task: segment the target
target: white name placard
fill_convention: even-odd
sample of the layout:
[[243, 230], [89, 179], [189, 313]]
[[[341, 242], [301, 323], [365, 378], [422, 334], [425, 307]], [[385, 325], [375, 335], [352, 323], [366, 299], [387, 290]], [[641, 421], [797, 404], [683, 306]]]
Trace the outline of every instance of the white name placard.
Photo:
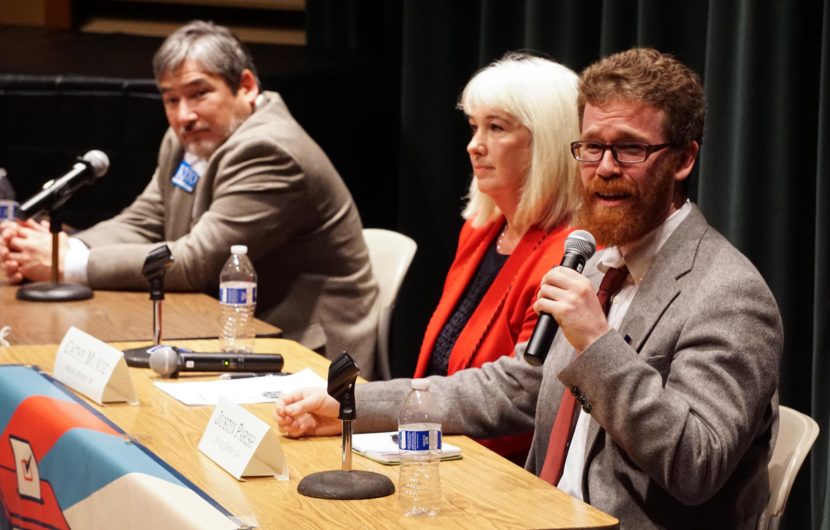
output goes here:
[[74, 327], [70, 327], [61, 343], [55, 358], [53, 377], [99, 404], [111, 402], [122, 402], [137, 403], [130, 374], [122, 352], [92, 336]]
[[281, 480], [288, 480], [288, 468], [280, 442], [276, 434], [269, 425], [242, 407], [219, 395], [218, 401], [197, 448], [238, 480], [245, 476], [272, 476]]

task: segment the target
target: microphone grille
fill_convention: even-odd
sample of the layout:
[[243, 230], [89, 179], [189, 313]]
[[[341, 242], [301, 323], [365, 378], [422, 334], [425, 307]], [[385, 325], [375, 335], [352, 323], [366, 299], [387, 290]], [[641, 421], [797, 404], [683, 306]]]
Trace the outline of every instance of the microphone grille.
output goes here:
[[89, 150], [83, 157], [84, 160], [88, 162], [92, 167], [96, 178], [100, 178], [106, 174], [108, 170], [110, 162], [108, 156], [103, 152], [99, 150]]
[[594, 236], [589, 232], [585, 230], [577, 230], [569, 234], [564, 244], [564, 250], [565, 254], [571, 253], [581, 255], [586, 261], [596, 252], [596, 242]]
[[158, 346], [150, 349], [149, 365], [152, 370], [159, 375], [165, 377], [171, 375], [176, 372], [178, 365], [178, 355], [170, 346]]

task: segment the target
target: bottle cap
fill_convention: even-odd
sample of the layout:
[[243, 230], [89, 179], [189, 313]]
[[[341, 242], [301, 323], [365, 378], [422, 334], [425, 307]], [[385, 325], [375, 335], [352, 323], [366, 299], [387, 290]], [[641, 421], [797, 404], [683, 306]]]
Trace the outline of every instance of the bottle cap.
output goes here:
[[231, 248], [231, 253], [235, 255], [246, 254], [247, 254], [247, 250], [248, 250], [246, 245], [232, 245]]
[[411, 379], [411, 388], [418, 390], [428, 390], [430, 386], [430, 381], [427, 379]]

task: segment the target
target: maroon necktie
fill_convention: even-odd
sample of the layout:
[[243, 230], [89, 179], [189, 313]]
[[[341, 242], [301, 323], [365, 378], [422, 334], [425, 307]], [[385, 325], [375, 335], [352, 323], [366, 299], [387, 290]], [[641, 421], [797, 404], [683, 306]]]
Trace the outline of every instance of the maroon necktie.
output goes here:
[[[574, 394], [575, 389], [565, 390], [552, 429], [545, 460], [540, 477], [554, 485], [557, 485], [562, 474], [573, 430], [574, 417], [578, 402]], [[619, 269], [609, 267], [602, 280], [597, 295], [601, 306], [607, 316], [612, 296], [621, 289], [628, 275], [628, 269], [624, 267]]]

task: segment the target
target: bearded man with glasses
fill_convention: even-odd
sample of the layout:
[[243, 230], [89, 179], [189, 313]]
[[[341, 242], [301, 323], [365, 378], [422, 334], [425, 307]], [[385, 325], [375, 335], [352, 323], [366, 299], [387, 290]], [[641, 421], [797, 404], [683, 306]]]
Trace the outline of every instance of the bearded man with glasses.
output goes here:
[[[672, 57], [651, 49], [633, 49], [603, 58], [582, 73], [579, 90], [581, 138], [570, 146], [580, 168], [582, 202], [574, 224], [590, 231], [605, 248], [586, 263], [583, 275], [568, 267], [556, 267], [545, 275], [534, 309], [554, 316], [560, 327], [541, 370], [518, 355], [429, 380], [443, 419], [443, 432], [485, 437], [535, 428], [533, 444], [525, 467], [565, 491], [618, 518], [621, 528], [756, 529], [769, 497], [768, 464], [778, 426], [777, 384], [783, 343], [782, 325], [776, 302], [760, 274], [745, 257], [709, 225], [700, 210], [687, 199], [687, 182], [702, 143], [704, 116], [703, 88], [696, 73]], [[339, 404], [320, 391], [302, 390], [279, 399], [275, 412], [281, 430], [291, 436], [333, 434]], [[409, 389], [409, 381], [395, 380], [356, 386], [356, 404], [362, 415], [354, 425], [358, 431], [394, 430], [398, 405]], [[609, 295], [604, 276], [623, 280], [606, 313], [596, 293]]]
[[[538, 436], [534, 464], [544, 478], [550, 453], [564, 453], [562, 467], [548, 479], [564, 490], [620, 518], [623, 528], [756, 528], [769, 496], [767, 465], [772, 452], [778, 420], [777, 384], [783, 339], [781, 319], [773, 296], [753, 265], [707, 223], [701, 211], [687, 199], [688, 182], [702, 142], [704, 117], [703, 89], [696, 74], [674, 58], [650, 49], [634, 49], [607, 57], [586, 69], [580, 80], [581, 138], [571, 144], [571, 152], [579, 163], [582, 201], [575, 224], [592, 232], [605, 248], [586, 264], [584, 276], [560, 266], [546, 274], [534, 309], [554, 315], [563, 333], [550, 351], [541, 388], [537, 418], [553, 422], [563, 413], [565, 388], [571, 390], [582, 408], [572, 419], [565, 446]], [[597, 301], [596, 285], [607, 271], [627, 268], [628, 279], [614, 299], [606, 318]]]

